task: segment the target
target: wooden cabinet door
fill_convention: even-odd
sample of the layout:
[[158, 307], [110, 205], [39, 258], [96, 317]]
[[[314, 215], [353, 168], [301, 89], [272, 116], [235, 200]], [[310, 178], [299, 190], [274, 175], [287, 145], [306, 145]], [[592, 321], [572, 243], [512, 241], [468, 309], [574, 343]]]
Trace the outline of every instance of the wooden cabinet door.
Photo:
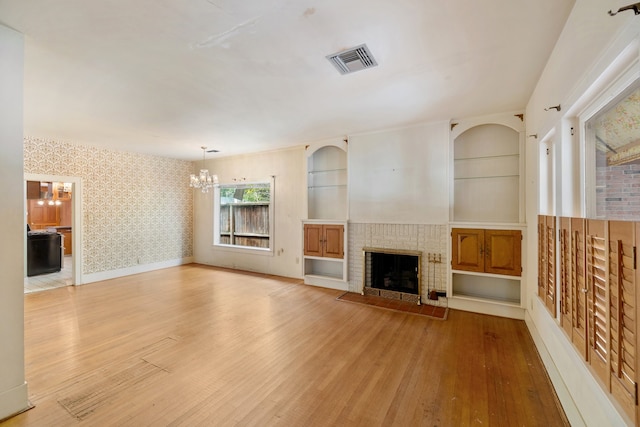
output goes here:
[[332, 258], [344, 258], [344, 225], [323, 225], [322, 240], [323, 252], [322, 256]]
[[314, 224], [304, 224], [304, 255], [311, 256], [315, 256], [322, 257], [322, 225]]
[[27, 199], [39, 199], [40, 197], [40, 182], [38, 181], [27, 181]]
[[311, 256], [334, 258], [344, 258], [344, 226], [340, 224], [304, 224], [304, 255]]
[[636, 251], [636, 223], [625, 221], [609, 221], [609, 269], [609, 314], [610, 336], [611, 392], [621, 405], [629, 417], [635, 419], [636, 404], [637, 360], [637, 283], [635, 259]]
[[485, 238], [485, 261], [484, 272], [489, 273], [518, 276], [520, 276], [522, 271], [521, 264], [521, 242], [522, 238], [521, 231], [517, 230], [488, 230], [484, 230]]
[[572, 335], [573, 325], [572, 321], [574, 308], [572, 275], [571, 234], [571, 218], [565, 217], [561, 217], [559, 223], [559, 245], [560, 263], [559, 268], [560, 274], [559, 278], [560, 292], [559, 304], [560, 306], [560, 321], [563, 329], [570, 338]]
[[600, 220], [587, 220], [587, 235], [586, 248], [587, 262], [588, 314], [588, 333], [589, 361], [595, 372], [605, 385], [606, 390], [610, 390], [610, 325], [608, 269], [608, 246], [606, 221]]
[[484, 248], [485, 240], [485, 230], [481, 229], [462, 229], [454, 228], [452, 231], [452, 269], [457, 270], [480, 272], [484, 272], [485, 268]]

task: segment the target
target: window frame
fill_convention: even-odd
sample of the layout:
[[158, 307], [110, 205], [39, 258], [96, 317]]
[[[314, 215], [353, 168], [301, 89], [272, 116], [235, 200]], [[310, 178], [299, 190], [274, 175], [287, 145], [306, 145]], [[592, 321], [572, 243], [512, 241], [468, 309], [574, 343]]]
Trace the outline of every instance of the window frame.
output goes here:
[[[237, 252], [241, 252], [254, 254], [273, 255], [274, 251], [275, 194], [275, 180], [273, 176], [266, 180], [251, 182], [237, 182], [221, 184], [216, 185], [214, 189], [213, 218], [213, 246], [217, 248]], [[223, 243], [220, 242], [220, 225], [221, 209], [222, 205], [220, 197], [222, 189], [227, 188], [241, 189], [242, 188], [252, 188], [258, 186], [269, 185], [269, 205], [268, 209], [269, 215], [269, 222], [268, 226], [269, 230], [268, 237], [269, 247], [257, 247]]]

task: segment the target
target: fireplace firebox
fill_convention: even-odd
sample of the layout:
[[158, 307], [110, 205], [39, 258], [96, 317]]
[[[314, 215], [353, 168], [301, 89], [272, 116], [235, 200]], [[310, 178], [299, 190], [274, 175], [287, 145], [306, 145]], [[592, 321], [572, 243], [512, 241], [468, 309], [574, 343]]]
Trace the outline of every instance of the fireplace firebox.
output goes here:
[[420, 303], [421, 283], [421, 252], [414, 251], [373, 248], [364, 248], [364, 273], [363, 294], [374, 295]]

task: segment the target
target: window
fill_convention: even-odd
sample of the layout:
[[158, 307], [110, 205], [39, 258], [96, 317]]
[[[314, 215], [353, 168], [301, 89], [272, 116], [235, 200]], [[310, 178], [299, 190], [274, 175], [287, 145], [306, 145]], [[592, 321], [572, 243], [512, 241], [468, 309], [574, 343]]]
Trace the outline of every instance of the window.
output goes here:
[[590, 217], [595, 218], [625, 220], [640, 220], [640, 87], [636, 85], [623, 93], [587, 122], [587, 138], [595, 154], [595, 212], [591, 213]]
[[266, 251], [272, 251], [273, 181], [270, 182], [233, 184], [227, 185], [221, 185], [215, 190], [214, 237], [214, 245]]

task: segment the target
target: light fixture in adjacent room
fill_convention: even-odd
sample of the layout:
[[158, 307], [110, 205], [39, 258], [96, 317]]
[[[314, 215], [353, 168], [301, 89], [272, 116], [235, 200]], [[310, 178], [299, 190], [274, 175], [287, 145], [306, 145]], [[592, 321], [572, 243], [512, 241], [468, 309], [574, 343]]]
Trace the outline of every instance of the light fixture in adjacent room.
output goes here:
[[201, 148], [203, 152], [202, 169], [200, 169], [199, 175], [193, 174], [190, 175], [190, 187], [202, 189], [200, 190], [204, 193], [208, 193], [209, 189], [213, 187], [218, 184], [218, 179], [217, 175], [210, 175], [208, 169], [205, 168], [205, 164], [206, 146], [202, 146]]

